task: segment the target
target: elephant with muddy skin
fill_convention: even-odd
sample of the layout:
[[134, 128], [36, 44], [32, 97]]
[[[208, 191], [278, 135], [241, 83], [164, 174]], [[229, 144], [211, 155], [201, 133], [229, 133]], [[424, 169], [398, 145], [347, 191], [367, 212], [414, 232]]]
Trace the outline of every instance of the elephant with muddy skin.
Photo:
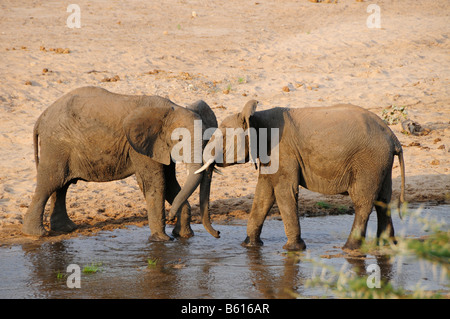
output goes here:
[[[303, 250], [306, 246], [302, 238], [298, 214], [298, 189], [299, 185], [309, 190], [325, 194], [349, 194], [354, 204], [355, 212], [354, 222], [348, 239], [343, 248], [351, 250], [359, 248], [365, 235], [368, 219], [375, 203], [378, 223], [377, 236], [387, 235], [394, 240], [394, 229], [388, 206], [391, 200], [392, 188], [391, 173], [395, 154], [399, 158], [401, 173], [401, 189], [400, 202], [404, 202], [404, 189], [405, 181], [403, 153], [401, 145], [395, 135], [383, 121], [374, 114], [362, 108], [351, 105], [338, 105], [327, 107], [290, 109], [286, 108], [275, 108], [256, 112], [257, 102], [253, 100], [247, 103], [241, 112], [225, 118], [205, 148], [204, 165], [198, 172], [214, 164], [224, 167], [239, 162], [243, 163], [257, 157], [260, 161], [260, 171], [247, 228], [247, 236], [243, 245], [252, 246], [263, 245], [260, 237], [264, 220], [276, 200], [284, 224], [287, 242], [284, 248], [290, 250]], [[239, 150], [235, 142], [227, 143], [227, 130], [241, 129], [245, 143], [243, 155], [238, 156]], [[263, 147], [269, 150], [268, 160], [262, 162], [260, 153]]]
[[[182, 189], [177, 181], [175, 173], [175, 163], [171, 155], [171, 149], [180, 141], [171, 137], [174, 130], [182, 128], [193, 134], [195, 121], [201, 124], [200, 129], [217, 128], [217, 122], [214, 113], [205, 102], [199, 101], [186, 108], [177, 105], [167, 99], [156, 96], [138, 96], [115, 94], [101, 88], [93, 87], [85, 87], [74, 90], [60, 98], [43, 112], [37, 121], [34, 130], [34, 142], [37, 173], [37, 182], [35, 192], [23, 222], [23, 230], [24, 234], [42, 236], [48, 233], [43, 224], [43, 214], [46, 203], [51, 197], [50, 216], [50, 230], [60, 232], [70, 232], [77, 226], [69, 219], [66, 208], [66, 194], [69, 186], [79, 180], [97, 182], [104, 182], [122, 179], [134, 174], [147, 202], [148, 219], [151, 232], [150, 241], [165, 241], [171, 239], [165, 232], [165, 200], [172, 204], [171, 213], [179, 218], [172, 233], [174, 236], [189, 237], [194, 234], [190, 226], [190, 207], [187, 200], [200, 183], [200, 209], [204, 226], [215, 237], [219, 237], [219, 232], [213, 229], [210, 223], [208, 208], [210, 185], [213, 170], [212, 166], [200, 174], [194, 174], [202, 165], [201, 159], [197, 164], [194, 160], [186, 164], [189, 173]], [[193, 159], [195, 147], [189, 154], [183, 154], [186, 158]], [[202, 149], [207, 141], [191, 141], [199, 144]]]

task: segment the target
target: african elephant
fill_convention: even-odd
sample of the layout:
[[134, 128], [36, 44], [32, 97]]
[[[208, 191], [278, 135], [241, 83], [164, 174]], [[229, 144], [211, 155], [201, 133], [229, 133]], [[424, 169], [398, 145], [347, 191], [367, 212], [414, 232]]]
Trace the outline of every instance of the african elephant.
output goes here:
[[[298, 205], [298, 186], [324, 194], [349, 194], [354, 204], [355, 216], [351, 232], [343, 248], [351, 250], [359, 248], [365, 235], [369, 216], [375, 203], [378, 221], [377, 236], [385, 234], [395, 240], [393, 224], [387, 205], [391, 201], [392, 187], [391, 172], [395, 154], [399, 157], [401, 172], [401, 189], [400, 202], [404, 201], [405, 172], [402, 147], [395, 135], [383, 121], [374, 114], [360, 107], [342, 104], [328, 107], [288, 109], [279, 107], [256, 112], [257, 102], [253, 100], [247, 103], [241, 112], [227, 117], [219, 126], [218, 135], [215, 133], [205, 148], [204, 165], [198, 172], [214, 163], [222, 167], [234, 164], [238, 161], [238, 148], [226, 146], [227, 130], [240, 128], [245, 142], [245, 158], [239, 162], [249, 162], [249, 145], [252, 154], [255, 149], [260, 163], [260, 171], [247, 228], [247, 237], [243, 243], [248, 246], [263, 245], [260, 236], [264, 220], [275, 200], [279, 208], [288, 240], [284, 248], [290, 250], [303, 250], [306, 246], [301, 237], [299, 220], [297, 215]], [[263, 146], [271, 150], [269, 160], [263, 163], [259, 152]], [[269, 165], [276, 167], [275, 171], [264, 174], [262, 170], [267, 169]], [[254, 127], [255, 135], [248, 134]], [[278, 139], [271, 138], [276, 134], [280, 135]], [[268, 132], [265, 137], [260, 132]], [[215, 150], [208, 153], [206, 149]], [[229, 155], [230, 150], [235, 153]]]
[[[194, 121], [201, 121], [200, 129], [217, 128], [217, 122], [214, 113], [205, 102], [199, 101], [186, 108], [177, 105], [167, 99], [156, 96], [137, 96], [116, 94], [97, 87], [86, 87], [73, 90], [60, 98], [45, 110], [37, 120], [33, 131], [37, 179], [36, 189], [23, 222], [23, 230], [25, 234], [42, 236], [48, 234], [42, 222], [45, 204], [51, 196], [50, 217], [50, 227], [51, 231], [69, 232], [77, 227], [68, 216], [66, 208], [66, 194], [69, 186], [79, 180], [98, 182], [104, 182], [122, 179], [134, 174], [147, 202], [148, 218], [151, 233], [150, 240], [163, 241], [171, 239], [165, 232], [165, 200], [172, 204], [171, 212], [178, 217], [173, 236], [189, 237], [194, 234], [190, 226], [190, 207], [187, 199], [201, 183], [200, 205], [204, 227], [215, 237], [219, 237], [219, 232], [213, 229], [210, 223], [208, 205], [212, 168], [200, 174], [193, 173], [203, 164], [192, 161], [186, 165], [189, 173], [182, 189], [177, 181], [175, 173], [175, 163], [171, 154], [172, 147], [180, 140], [172, 140], [172, 132], [179, 127], [190, 131], [194, 130]], [[208, 142], [202, 140], [201, 148]], [[191, 159], [194, 154], [187, 154]]]

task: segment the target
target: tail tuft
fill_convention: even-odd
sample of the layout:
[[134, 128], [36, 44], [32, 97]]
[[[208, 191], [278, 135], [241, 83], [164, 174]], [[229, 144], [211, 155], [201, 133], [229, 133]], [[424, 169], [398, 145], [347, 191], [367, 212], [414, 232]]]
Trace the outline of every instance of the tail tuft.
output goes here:
[[401, 148], [397, 153], [396, 155], [398, 156], [400, 165], [401, 173], [401, 190], [398, 205], [398, 207], [400, 219], [402, 219], [401, 212], [401, 206], [405, 201], [405, 167], [404, 162], [403, 151]]

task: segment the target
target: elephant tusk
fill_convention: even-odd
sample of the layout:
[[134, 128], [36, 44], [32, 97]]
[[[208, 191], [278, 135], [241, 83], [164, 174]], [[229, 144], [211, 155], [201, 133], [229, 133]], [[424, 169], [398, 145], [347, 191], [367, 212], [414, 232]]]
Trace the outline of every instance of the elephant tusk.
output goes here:
[[214, 161], [214, 159], [209, 159], [202, 167], [194, 172], [195, 174], [199, 174], [200, 173], [209, 167]]
[[218, 174], [223, 175], [223, 174], [219, 169], [215, 168], [214, 169], [213, 171]]

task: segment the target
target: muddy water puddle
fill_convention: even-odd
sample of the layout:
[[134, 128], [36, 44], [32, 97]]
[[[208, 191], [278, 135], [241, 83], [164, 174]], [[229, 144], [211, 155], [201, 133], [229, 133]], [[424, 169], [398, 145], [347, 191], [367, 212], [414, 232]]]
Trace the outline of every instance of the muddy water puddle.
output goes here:
[[[192, 225], [195, 234], [193, 238], [162, 243], [148, 242], [150, 230], [146, 227], [130, 226], [124, 229], [99, 232], [96, 236], [79, 237], [51, 243], [14, 245], [0, 248], [0, 298], [291, 298], [295, 296], [310, 297], [335, 297], [332, 293], [321, 288], [309, 288], [305, 284], [313, 275], [322, 273], [321, 267], [305, 258], [315, 259], [336, 269], [359, 267], [361, 275], [367, 276], [366, 268], [372, 264], [378, 265], [382, 277], [394, 285], [411, 291], [419, 285], [426, 290], [440, 290], [448, 293], [448, 282], [439, 267], [433, 267], [431, 263], [420, 261], [412, 257], [394, 258], [368, 255], [364, 258], [348, 258], [340, 248], [345, 242], [353, 221], [353, 216], [348, 215], [301, 218], [302, 236], [307, 245], [308, 254], [302, 255], [287, 254], [282, 248], [286, 240], [282, 220], [270, 219], [265, 222], [261, 237], [265, 245], [257, 249], [250, 249], [240, 246], [246, 234], [246, 221], [236, 221], [230, 224], [216, 224], [215, 228], [221, 232], [221, 239], [212, 238], [199, 224]], [[420, 223], [407, 219], [401, 220], [394, 215], [394, 225], [397, 235], [419, 237], [427, 234]], [[421, 215], [443, 221], [448, 228], [450, 218], [450, 205], [425, 207]], [[372, 214], [368, 228], [368, 239], [376, 235], [376, 214]], [[68, 265], [74, 265], [80, 269], [79, 288], [68, 288], [68, 282], [72, 285], [76, 283], [73, 270]]]

